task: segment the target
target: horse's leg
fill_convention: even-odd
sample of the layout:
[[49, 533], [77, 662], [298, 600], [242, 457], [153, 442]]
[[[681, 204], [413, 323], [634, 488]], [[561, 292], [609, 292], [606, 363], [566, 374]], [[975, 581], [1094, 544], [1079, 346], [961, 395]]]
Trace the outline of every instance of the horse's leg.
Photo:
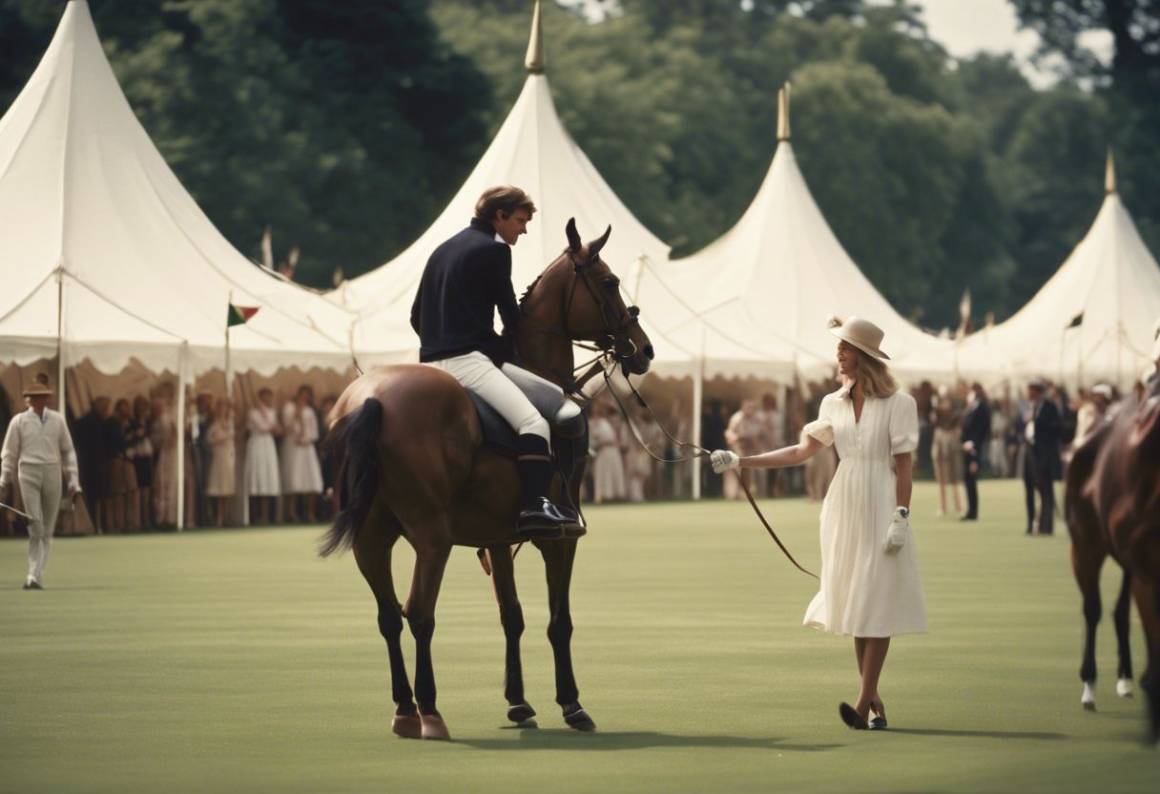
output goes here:
[[574, 729], [585, 731], [595, 730], [595, 723], [578, 702], [578, 691], [573, 672], [570, 645], [573, 627], [570, 612], [569, 594], [570, 582], [576, 547], [576, 540], [556, 540], [536, 543], [545, 561], [550, 612], [548, 630], [548, 637], [553, 649], [557, 693], [556, 700], [562, 708], [566, 723]]
[[1160, 579], [1145, 582], [1140, 575], [1132, 578], [1132, 588], [1145, 633], [1148, 650], [1148, 664], [1142, 680], [1142, 687], [1147, 693], [1149, 705], [1149, 741], [1154, 742], [1160, 741]]
[[1116, 690], [1118, 697], [1132, 697], [1133, 691], [1132, 683], [1133, 675], [1130, 641], [1131, 574], [1125, 569], [1123, 573], [1122, 584], [1113, 613], [1113, 618], [1118, 647], [1118, 666]]
[[352, 549], [360, 571], [370, 586], [377, 602], [379, 630], [387, 643], [392, 685], [392, 698], [397, 707], [392, 725], [392, 731], [403, 738], [420, 738], [421, 727], [408, 678], [401, 645], [402, 616], [394, 587], [391, 568], [391, 550], [399, 535], [399, 528], [392, 518], [389, 523], [375, 522], [373, 513], [362, 532], [357, 535]]
[[410, 593], [405, 610], [410, 629], [416, 644], [415, 694], [422, 726], [422, 739], [450, 739], [449, 732], [436, 707], [436, 688], [432, 660], [431, 647], [435, 626], [435, 607], [444, 571], [451, 547], [450, 534], [447, 517], [441, 516], [425, 524], [407, 527], [407, 535], [416, 552], [416, 560]]
[[1107, 552], [1090, 544], [1080, 545], [1073, 541], [1071, 554], [1074, 575], [1082, 595], [1083, 611], [1085, 622], [1085, 637], [1080, 676], [1084, 684], [1081, 703], [1085, 710], [1095, 711], [1094, 685], [1096, 680], [1095, 642], [1097, 627], [1101, 617], [1100, 572]]
[[506, 641], [505, 660], [504, 695], [509, 707], [506, 718], [522, 727], [536, 728], [535, 711], [525, 700], [520, 647], [520, 640], [525, 627], [522, 608], [518, 599], [514, 576], [514, 564], [511, 547], [506, 544], [487, 548], [492, 571], [492, 579]]

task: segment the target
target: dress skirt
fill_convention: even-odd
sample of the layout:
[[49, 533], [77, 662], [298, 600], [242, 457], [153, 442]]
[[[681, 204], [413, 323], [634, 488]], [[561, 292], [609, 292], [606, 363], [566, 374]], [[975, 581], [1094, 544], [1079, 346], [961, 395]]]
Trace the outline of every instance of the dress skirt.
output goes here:
[[275, 442], [272, 436], [267, 434], [252, 434], [247, 441], [245, 467], [245, 479], [248, 495], [253, 496], [279, 496], [282, 491], [278, 457]]

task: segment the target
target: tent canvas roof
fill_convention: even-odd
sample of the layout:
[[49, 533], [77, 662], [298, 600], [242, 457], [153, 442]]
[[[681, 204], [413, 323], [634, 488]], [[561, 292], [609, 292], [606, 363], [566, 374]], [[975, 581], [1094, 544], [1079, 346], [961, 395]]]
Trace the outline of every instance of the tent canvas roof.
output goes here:
[[[832, 371], [836, 341], [827, 328], [828, 317], [856, 315], [877, 323], [885, 332], [884, 348], [892, 357], [892, 368], [910, 377], [937, 377], [953, 370], [953, 349], [950, 342], [925, 333], [900, 316], [865, 277], [840, 244], [813, 199], [797, 165], [791, 145], [783, 139], [755, 199], [734, 227], [701, 251], [686, 258], [665, 263], [646, 262], [637, 278], [637, 299], [652, 309], [652, 317], [667, 338], [684, 339], [702, 323], [707, 326], [705, 352], [706, 373], [742, 374], [759, 363], [768, 371], [795, 371], [813, 378]], [[744, 347], [748, 356], [738, 359], [735, 355]]]
[[1107, 381], [1126, 387], [1151, 366], [1152, 331], [1160, 315], [1160, 267], [1144, 243], [1116, 191], [1109, 191], [1089, 231], [1052, 277], [1020, 311], [1004, 322], [963, 339], [958, 356], [960, 371], [975, 378], [990, 380], [1047, 376], [1067, 383]]
[[0, 299], [0, 331], [6, 359], [24, 362], [55, 351], [58, 330], [69, 363], [88, 357], [102, 371], [117, 371], [133, 356], [154, 369], [175, 369], [179, 350], [186, 345], [192, 372], [223, 365], [228, 303], [262, 307], [250, 324], [229, 330], [235, 367], [267, 372], [302, 361], [344, 367], [349, 360], [347, 336], [353, 317], [321, 297], [285, 283], [250, 263], [224, 239], [173, 175], [133, 113], [104, 54], [86, 1], [69, 2], [54, 38], [30, 80], [0, 121], [0, 214], [6, 231], [0, 238], [0, 263], [6, 288]]

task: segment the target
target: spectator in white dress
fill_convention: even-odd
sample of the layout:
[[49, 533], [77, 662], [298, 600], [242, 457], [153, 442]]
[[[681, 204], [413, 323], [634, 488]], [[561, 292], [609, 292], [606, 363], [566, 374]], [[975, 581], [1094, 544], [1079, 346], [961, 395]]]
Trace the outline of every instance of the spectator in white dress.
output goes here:
[[[313, 394], [310, 386], [302, 385], [298, 389], [294, 400], [286, 403], [282, 409], [282, 424], [284, 431], [281, 449], [281, 467], [283, 492], [286, 497], [287, 521], [296, 522], [303, 519], [310, 522], [317, 521], [317, 497], [324, 490], [320, 463], [315, 445], [319, 437], [319, 423], [313, 407]], [[305, 502], [305, 515], [300, 511], [299, 498]]]
[[617, 426], [613, 421], [615, 409], [608, 406], [603, 408], [598, 407], [590, 424], [589, 431], [590, 446], [593, 452], [592, 464], [594, 501], [598, 503], [625, 499], [627, 489], [620, 435]]
[[273, 403], [273, 392], [268, 388], [263, 388], [258, 392], [259, 404], [248, 411], [246, 425], [249, 434], [244, 465], [246, 490], [251, 500], [251, 515], [253, 522], [261, 524], [273, 522], [276, 502], [281, 493], [281, 480], [275, 439], [283, 434]]
[[836, 357], [844, 387], [822, 399], [818, 419], [805, 426], [799, 444], [745, 459], [723, 449], [711, 453], [712, 468], [719, 473], [740, 466], [749, 468], [797, 466], [824, 447], [836, 444], [841, 461], [821, 512], [821, 574], [819, 591], [806, 610], [803, 624], [831, 633], [853, 636], [855, 653], [861, 677], [861, 690], [853, 707], [843, 701], [838, 710], [844, 722], [852, 728], [886, 728], [886, 711], [877, 687], [892, 635], [926, 631], [925, 610], [916, 554], [908, 520], [912, 485], [912, 454], [918, 444], [918, 419], [915, 398], [900, 390], [883, 362], [888, 357], [880, 348], [884, 333], [872, 323], [853, 317], [830, 328], [841, 340]]
[[235, 445], [236, 429], [232, 402], [225, 398], [218, 398], [210, 419], [207, 433], [210, 455], [206, 486], [207, 496], [212, 500], [217, 527], [223, 527], [230, 502], [236, 491], [236, 449]]

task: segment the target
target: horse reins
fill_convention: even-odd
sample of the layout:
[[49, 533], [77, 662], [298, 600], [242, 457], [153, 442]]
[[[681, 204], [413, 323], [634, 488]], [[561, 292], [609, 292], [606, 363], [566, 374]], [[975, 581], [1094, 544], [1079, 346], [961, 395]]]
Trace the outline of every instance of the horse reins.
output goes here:
[[[638, 404], [647, 411], [651, 419], [670, 442], [683, 449], [693, 449], [694, 453], [672, 459], [664, 458], [653, 453], [632, 421], [627, 410], [611, 384], [609, 370], [605, 368], [604, 375], [607, 387], [639, 446], [654, 460], [661, 463], [670, 464], [686, 462], [711, 455], [711, 451], [693, 442], [679, 440], [672, 435], [657, 418], [654, 412], [628, 378], [624, 379]], [[758, 506], [740, 471], [735, 469], [733, 473], [736, 478], [752, 509], [769, 535], [787, 558], [798, 570], [816, 579], [817, 575], [806, 569], [797, 561], [780, 539]]]
[[[632, 327], [639, 324], [639, 307], [626, 306], [627, 317], [618, 320], [613, 312], [612, 320], [602, 293], [592, 282], [589, 269], [598, 256], [584, 263], [578, 262], [573, 251], [567, 248], [566, 252], [573, 267], [574, 276], [563, 305], [562, 327], [558, 329], [544, 326], [537, 321], [531, 323], [546, 333], [562, 337], [576, 345], [597, 353], [595, 358], [576, 367], [567, 375], [565, 391], [587, 404], [592, 398], [585, 397], [581, 391], [584, 385], [599, 373], [603, 374], [605, 383], [638, 445], [655, 461], [665, 464], [680, 463], [711, 455], [711, 451], [695, 443], [677, 439], [664, 426], [627, 376], [624, 379], [636, 400], [669, 441], [681, 449], [692, 449], [692, 454], [670, 459], [656, 455], [644, 440], [611, 383], [610, 371], [637, 352], [637, 346], [628, 335]], [[599, 308], [604, 329], [602, 334], [594, 344], [586, 344], [586, 340], [578, 337], [570, 330], [568, 321], [578, 281], [582, 281]], [[758, 506], [740, 471], [734, 470], [734, 474], [752, 509], [771, 538], [791, 563], [800, 571], [816, 579], [817, 575], [802, 566], [782, 542]], [[532, 320], [521, 305], [521, 322]], [[578, 380], [574, 374], [586, 366], [586, 371]], [[627, 352], [621, 349], [622, 343], [627, 343]], [[611, 367], [603, 362], [611, 358]]]

